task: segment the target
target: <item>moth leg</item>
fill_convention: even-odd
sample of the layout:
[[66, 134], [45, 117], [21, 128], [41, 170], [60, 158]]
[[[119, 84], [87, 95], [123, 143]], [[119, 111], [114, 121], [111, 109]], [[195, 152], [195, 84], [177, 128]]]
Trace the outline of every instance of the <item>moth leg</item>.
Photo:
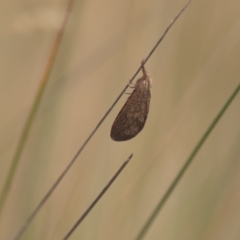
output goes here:
[[135, 84], [131, 83], [130, 84], [130, 79], [128, 85], [130, 88], [135, 88]]

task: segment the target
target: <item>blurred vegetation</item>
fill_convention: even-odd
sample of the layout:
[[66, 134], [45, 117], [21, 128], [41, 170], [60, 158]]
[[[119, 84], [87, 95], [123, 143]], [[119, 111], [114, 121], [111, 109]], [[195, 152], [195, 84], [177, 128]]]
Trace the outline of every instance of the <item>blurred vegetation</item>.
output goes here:
[[[195, 0], [171, 30], [147, 64], [146, 68], [153, 78], [152, 97], [149, 116], [144, 130], [133, 140], [120, 143], [112, 141], [109, 135], [111, 124], [128, 96], [123, 96], [83, 152], [74, 166], [29, 227], [22, 239], [46, 240], [61, 239], [66, 233], [127, 157], [133, 152], [134, 156], [131, 162], [103, 198], [70, 239], [130, 240], [134, 238], [174, 178], [201, 136], [239, 82], [240, 78], [239, 58], [240, 44], [240, 1]], [[10, 239], [29, 215], [74, 155], [131, 77], [171, 20], [186, 2], [181, 0], [175, 1], [160, 0], [156, 1], [124, 1], [76, 1], [54, 65], [49, 83], [22, 156], [10, 193], [0, 219], [0, 239]], [[223, 117], [187, 172], [147, 235], [145, 239], [184, 240], [200, 239], [219, 240], [234, 240], [240, 238], [240, 193], [238, 189], [240, 178], [239, 158], [240, 130], [239, 124], [240, 114], [240, 97], [238, 96]], [[35, 1], [22, 0], [1, 2], [1, 33], [0, 109], [1, 113], [0, 130], [0, 188], [2, 188], [22, 129], [39, 86], [41, 77], [54, 40], [63, 18], [67, 1]]]

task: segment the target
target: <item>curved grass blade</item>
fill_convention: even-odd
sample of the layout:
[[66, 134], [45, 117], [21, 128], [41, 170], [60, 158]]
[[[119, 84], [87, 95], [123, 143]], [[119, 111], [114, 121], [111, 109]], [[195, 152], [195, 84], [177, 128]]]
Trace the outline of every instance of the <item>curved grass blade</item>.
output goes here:
[[199, 141], [180, 171], [166, 192], [152, 213], [147, 221], [138, 235], [135, 239], [136, 240], [142, 240], [158, 215], [176, 187], [179, 182], [190, 165], [193, 162], [194, 158], [197, 154], [207, 139], [210, 134], [232, 102], [237, 95], [240, 89], [240, 84], [239, 84], [226, 102], [222, 108], [216, 116], [208, 128]]
[[47, 62], [46, 67], [43, 74], [39, 88], [34, 100], [28, 116], [24, 126], [18, 143], [17, 148], [14, 154], [10, 168], [4, 185], [2, 191], [0, 195], [0, 215], [3, 208], [6, 199], [11, 188], [12, 183], [23, 151], [30, 132], [33, 124], [42, 99], [44, 92], [46, 88], [53, 65], [58, 51], [63, 34], [72, 8], [73, 0], [70, 0], [68, 5], [64, 19], [62, 25], [59, 30], [54, 43]]

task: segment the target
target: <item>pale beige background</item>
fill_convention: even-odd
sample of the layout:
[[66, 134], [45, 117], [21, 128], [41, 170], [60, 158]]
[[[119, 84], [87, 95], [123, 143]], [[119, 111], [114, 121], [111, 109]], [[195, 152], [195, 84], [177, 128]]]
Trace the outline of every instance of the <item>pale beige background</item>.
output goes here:
[[[127, 157], [133, 152], [133, 159], [111, 188], [70, 239], [99, 240], [133, 240], [200, 138], [221, 107], [240, 81], [240, 0], [195, 0], [177, 22], [149, 61], [145, 66], [153, 79], [152, 97], [149, 116], [144, 130], [134, 139], [120, 143], [111, 140], [109, 134], [112, 122], [128, 96], [123, 96], [84, 150], [74, 166], [32, 223], [22, 239], [41, 240], [53, 240], [62, 238]], [[76, 1], [45, 94], [16, 175], [12, 189], [0, 220], [0, 239], [10, 239], [56, 179], [121, 91], [172, 19], [187, 1], [181, 0], [117, 1], [103, 0]], [[184, 240], [240, 240], [240, 153], [239, 149], [240, 139], [240, 96], [238, 96], [205, 144], [152, 227], [145, 239]], [[1, 66], [0, 77], [0, 188], [2, 186], [22, 129], [38, 87], [54, 38], [62, 20], [67, 1], [46, 0], [42, 1], [16, 0], [0, 2], [0, 62]]]

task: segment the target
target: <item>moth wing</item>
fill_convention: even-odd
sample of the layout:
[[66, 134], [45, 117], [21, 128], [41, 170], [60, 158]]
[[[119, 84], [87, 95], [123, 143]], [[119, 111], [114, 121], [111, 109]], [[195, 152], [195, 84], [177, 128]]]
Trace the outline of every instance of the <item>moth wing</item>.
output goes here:
[[129, 97], [121, 110], [115, 120], [112, 127], [111, 132], [111, 138], [116, 141], [125, 141], [130, 139], [136, 136], [143, 128], [145, 124], [148, 115], [149, 109], [150, 100], [151, 96], [150, 89], [144, 85], [141, 87], [135, 88], [131, 95]]

